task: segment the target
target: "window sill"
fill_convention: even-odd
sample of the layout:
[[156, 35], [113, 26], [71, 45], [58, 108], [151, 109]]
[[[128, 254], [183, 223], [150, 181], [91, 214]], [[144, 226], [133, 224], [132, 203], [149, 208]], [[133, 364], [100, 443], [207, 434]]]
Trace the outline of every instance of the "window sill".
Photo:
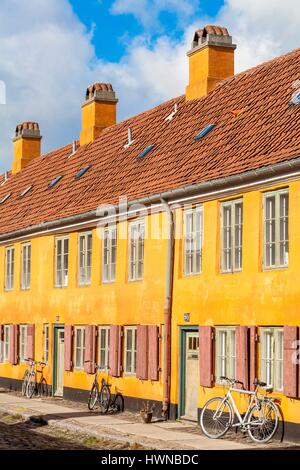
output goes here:
[[288, 269], [288, 266], [275, 266], [273, 267], [262, 267], [262, 271], [261, 271], [262, 273], [269, 272], [283, 271]]
[[202, 270], [201, 272], [186, 274], [188, 273], [183, 273], [182, 278], [188, 278], [201, 276], [203, 274]]
[[242, 269], [238, 269], [240, 270], [234, 270], [226, 271], [220, 270], [219, 274], [224, 275], [233, 274], [237, 274], [242, 273]]
[[140, 278], [142, 279], [128, 279], [128, 283], [140, 283], [144, 281], [144, 278]]
[[64, 289], [68, 288], [68, 285], [64, 286], [54, 285], [54, 288], [57, 289]]

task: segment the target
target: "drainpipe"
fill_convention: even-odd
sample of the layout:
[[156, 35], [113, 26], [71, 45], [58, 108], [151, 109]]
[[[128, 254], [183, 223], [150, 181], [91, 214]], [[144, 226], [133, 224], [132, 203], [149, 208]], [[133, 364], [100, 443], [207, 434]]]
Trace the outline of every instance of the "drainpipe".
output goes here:
[[171, 368], [171, 331], [172, 309], [173, 276], [174, 254], [174, 235], [175, 215], [171, 210], [167, 201], [161, 198], [162, 205], [168, 217], [168, 250], [167, 259], [166, 282], [165, 302], [164, 309], [164, 341], [163, 346], [164, 350], [163, 371], [163, 393], [162, 414], [166, 419], [168, 418], [170, 403]]

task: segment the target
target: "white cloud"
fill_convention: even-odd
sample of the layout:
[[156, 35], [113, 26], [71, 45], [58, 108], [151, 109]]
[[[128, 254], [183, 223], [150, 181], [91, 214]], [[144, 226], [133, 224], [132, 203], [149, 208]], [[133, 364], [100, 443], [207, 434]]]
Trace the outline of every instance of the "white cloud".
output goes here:
[[195, 13], [199, 5], [199, 1], [191, 2], [187, 0], [115, 0], [111, 8], [111, 12], [114, 14], [131, 14], [146, 27], [148, 27], [159, 24], [159, 15], [163, 12], [174, 13], [177, 17], [178, 23], [182, 24]]
[[1, 0], [0, 21], [0, 79], [6, 83], [6, 105], [0, 105], [0, 145], [1, 169], [11, 167], [12, 145], [11, 140], [15, 126], [22, 121], [33, 120], [39, 122], [43, 136], [43, 149], [48, 149], [70, 141], [78, 135], [80, 124], [80, 105], [84, 95], [84, 90], [91, 79], [90, 63], [94, 57], [94, 53], [89, 34], [75, 16], [67, 0], [33, 0], [26, 2], [19, 0]]
[[[184, 93], [188, 78], [188, 64], [185, 52], [189, 49], [194, 30], [209, 22], [226, 25], [238, 46], [236, 53], [237, 72], [299, 46], [300, 15], [297, 10], [298, 0], [286, 0], [282, 5], [280, 0], [228, 0], [216, 18], [197, 18], [185, 31], [184, 37], [177, 41], [170, 37], [162, 36], [153, 43], [149, 42], [149, 35], [137, 38], [130, 43], [119, 63], [107, 62], [95, 56], [91, 35], [73, 13], [68, 0], [33, 0], [26, 2], [19, 0], [1, 0], [0, 21], [0, 80], [6, 81], [7, 105], [0, 105], [0, 170], [11, 167], [12, 151], [11, 137], [16, 123], [33, 119], [40, 123], [43, 136], [44, 150], [54, 148], [78, 137], [80, 129], [80, 106], [83, 99], [86, 86], [94, 81], [107, 81], [112, 83], [119, 97], [119, 119], [138, 113], [164, 100]], [[183, 3], [175, 0], [156, 1], [162, 6]]]

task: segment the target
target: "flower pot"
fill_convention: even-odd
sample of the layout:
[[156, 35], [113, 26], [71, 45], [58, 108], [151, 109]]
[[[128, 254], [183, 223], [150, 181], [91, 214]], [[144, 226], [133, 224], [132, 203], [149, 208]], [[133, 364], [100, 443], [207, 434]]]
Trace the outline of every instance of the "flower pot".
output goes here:
[[140, 412], [141, 417], [143, 422], [146, 423], [151, 423], [153, 414], [152, 412]]

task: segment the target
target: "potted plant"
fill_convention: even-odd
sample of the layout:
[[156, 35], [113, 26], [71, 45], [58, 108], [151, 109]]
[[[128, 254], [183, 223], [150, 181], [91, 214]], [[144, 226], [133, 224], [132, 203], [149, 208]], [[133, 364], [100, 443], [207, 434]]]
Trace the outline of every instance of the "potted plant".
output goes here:
[[145, 402], [147, 403], [144, 403], [143, 407], [140, 411], [140, 415], [144, 423], [151, 423], [154, 409], [155, 409], [155, 405], [154, 404], [150, 406], [149, 401]]

